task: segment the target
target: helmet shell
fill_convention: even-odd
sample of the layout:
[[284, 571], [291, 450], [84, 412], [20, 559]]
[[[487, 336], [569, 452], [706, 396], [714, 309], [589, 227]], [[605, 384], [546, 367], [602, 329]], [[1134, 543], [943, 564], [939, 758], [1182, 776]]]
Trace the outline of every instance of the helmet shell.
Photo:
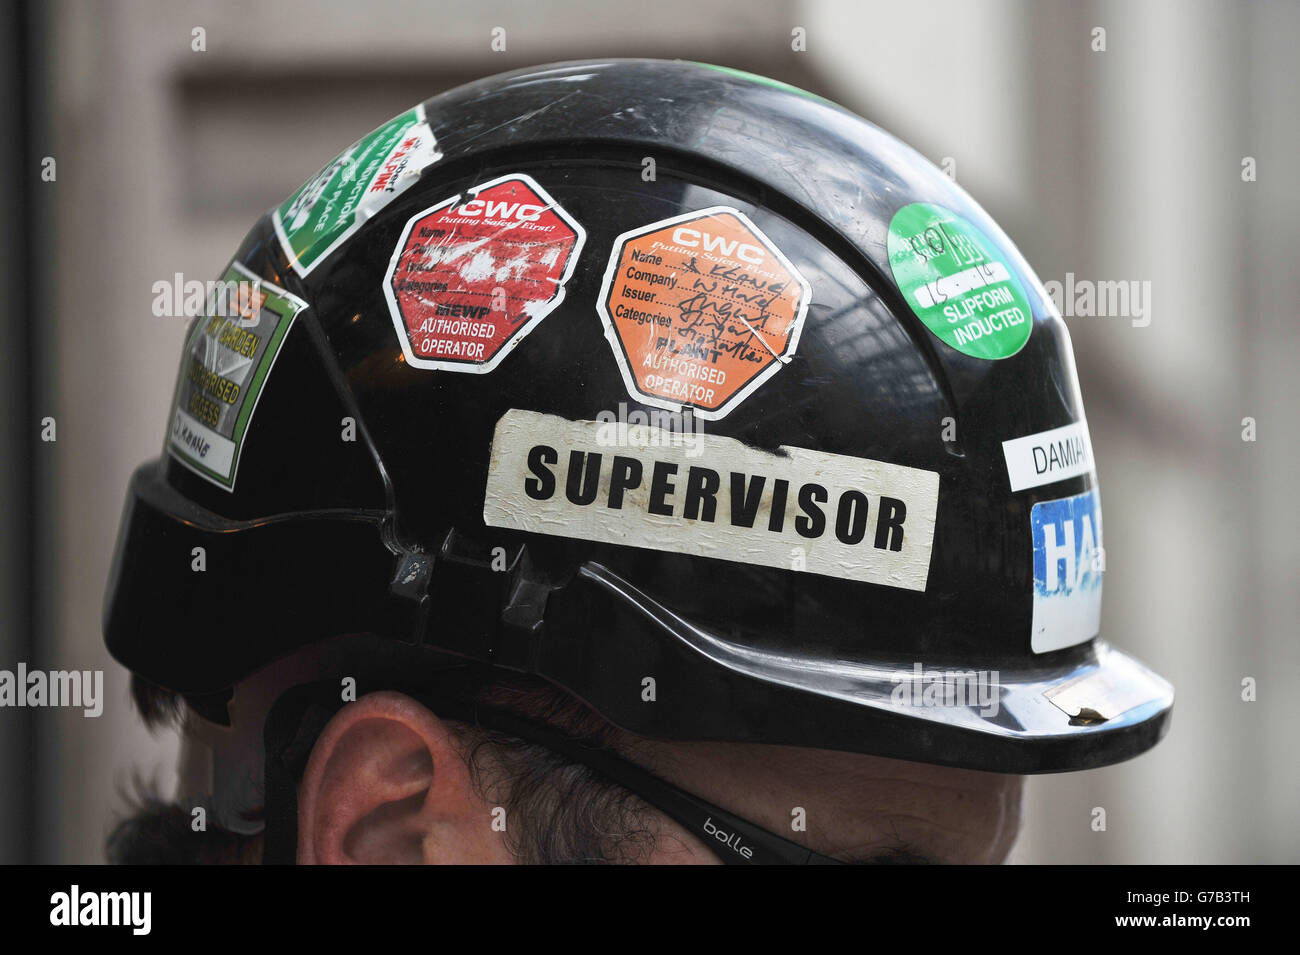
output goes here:
[[[1173, 688], [1092, 632], [1044, 644], [1034, 604], [1044, 573], [1087, 575], [1083, 566], [1042, 560], [1042, 525], [1065, 508], [1086, 508], [1100, 555], [1100, 518], [1092, 460], [1058, 479], [1013, 490], [1006, 441], [1087, 425], [1067, 331], [1036, 276], [1004, 233], [962, 189], [905, 144], [840, 107], [784, 85], [693, 63], [627, 60], [560, 64], [489, 77], [422, 103], [439, 158], [306, 269], [270, 212], [252, 228], [233, 261], [301, 304], [248, 421], [233, 489], [204, 478], [168, 449], [133, 478], [105, 608], [105, 636], [116, 658], [148, 679], [189, 695], [219, 692], [294, 649], [339, 633], [374, 632], [439, 653], [545, 676], [627, 729], [653, 737], [786, 743], [1010, 772], [1058, 771], [1113, 763], [1153, 746], [1166, 729]], [[634, 244], [646, 236], [709, 242], [707, 230], [725, 228], [788, 264], [786, 338], [769, 338], [755, 385], [691, 407], [704, 435], [698, 465], [726, 478], [738, 465], [798, 467], [803, 452], [897, 468], [900, 482], [872, 490], [861, 535], [853, 507], [827, 500], [820, 533], [785, 565], [734, 546], [735, 536], [676, 511], [657, 546], [642, 514], [605, 515], [601, 534], [561, 521], [527, 520], [525, 495], [502, 505], [490, 485], [502, 476], [506, 420], [514, 442], [576, 422], [618, 421], [674, 406], [628, 367], [641, 352], [615, 319], [611, 297], [640, 289], [625, 273]], [[493, 182], [525, 183], [574, 228], [566, 274], [546, 274], [562, 294], [495, 351], [488, 370], [416, 362], [393, 277], [418, 230]], [[983, 249], [1027, 310], [1025, 337], [991, 358], [952, 346], [918, 310], [916, 284], [899, 286], [900, 210], [933, 210]], [[992, 674], [992, 695], [977, 705], [925, 705], [922, 690], [952, 673]], [[892, 565], [886, 498], [900, 485], [908, 495], [905, 542], [929, 546]], [[830, 535], [843, 528], [866, 554], [863, 571], [841, 561]], [[566, 485], [567, 450], [556, 448], [554, 498]], [[655, 449], [637, 448], [645, 466], [641, 491], [649, 489]], [[209, 570], [194, 574], [187, 555], [203, 545]]]

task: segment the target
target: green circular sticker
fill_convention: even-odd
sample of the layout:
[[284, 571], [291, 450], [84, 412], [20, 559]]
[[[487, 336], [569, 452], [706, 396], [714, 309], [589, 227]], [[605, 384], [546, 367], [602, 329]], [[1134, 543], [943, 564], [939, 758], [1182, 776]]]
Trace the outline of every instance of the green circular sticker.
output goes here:
[[909, 306], [928, 328], [946, 344], [969, 356], [984, 359], [1002, 359], [1017, 353], [1028, 339], [1032, 328], [1032, 315], [1024, 289], [994, 244], [981, 231], [958, 214], [930, 203], [912, 203], [898, 210], [890, 224], [887, 247], [892, 274]]

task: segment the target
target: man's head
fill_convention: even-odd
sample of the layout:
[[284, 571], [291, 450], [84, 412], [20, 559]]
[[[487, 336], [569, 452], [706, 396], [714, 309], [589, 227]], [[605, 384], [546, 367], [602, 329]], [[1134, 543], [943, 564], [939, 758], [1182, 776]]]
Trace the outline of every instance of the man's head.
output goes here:
[[[340, 707], [319, 730], [296, 786], [298, 863], [714, 864], [746, 849], [745, 840], [718, 819], [700, 830], [688, 828], [597, 771], [533, 742], [437, 714], [437, 702], [383, 689]], [[509, 712], [644, 768], [663, 781], [801, 846], [849, 864], [995, 863], [1003, 861], [1018, 833], [1023, 777], [846, 753], [757, 744], [667, 743], [620, 732], [555, 688], [524, 676], [483, 684], [471, 676], [456, 687], [459, 698], [470, 697], [486, 710]], [[114, 862], [261, 863], [264, 839], [225, 832], [217, 823], [196, 832], [191, 804], [145, 797], [109, 838], [109, 857]], [[170, 720], [185, 733], [203, 719], [159, 689], [137, 681], [135, 696], [154, 725]]]

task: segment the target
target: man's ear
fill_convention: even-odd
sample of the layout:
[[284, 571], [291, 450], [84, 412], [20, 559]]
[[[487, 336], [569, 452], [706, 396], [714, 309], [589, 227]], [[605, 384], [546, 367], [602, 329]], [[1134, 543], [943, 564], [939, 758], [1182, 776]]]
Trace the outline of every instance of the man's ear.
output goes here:
[[345, 705], [328, 723], [315, 744], [299, 788], [298, 864], [379, 863], [489, 863], [514, 861], [504, 843], [504, 832], [494, 829], [493, 809], [475, 792], [465, 760], [460, 756], [447, 725], [420, 703], [398, 692], [377, 692]]

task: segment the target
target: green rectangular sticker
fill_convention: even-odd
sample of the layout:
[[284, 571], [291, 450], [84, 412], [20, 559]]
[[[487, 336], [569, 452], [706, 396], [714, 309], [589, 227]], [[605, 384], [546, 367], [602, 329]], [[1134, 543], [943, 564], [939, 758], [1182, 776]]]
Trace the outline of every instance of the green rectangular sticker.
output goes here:
[[442, 158], [422, 105], [401, 114], [356, 142], [294, 192], [273, 214], [274, 229], [294, 270], [301, 276], [305, 276], [370, 217], [417, 180], [422, 169]]
[[258, 277], [238, 263], [232, 263], [208, 299], [206, 311], [191, 325], [173, 404], [167, 449], [178, 460], [203, 478], [233, 492], [243, 441], [264, 384], [296, 315], [307, 306], [303, 300]]

